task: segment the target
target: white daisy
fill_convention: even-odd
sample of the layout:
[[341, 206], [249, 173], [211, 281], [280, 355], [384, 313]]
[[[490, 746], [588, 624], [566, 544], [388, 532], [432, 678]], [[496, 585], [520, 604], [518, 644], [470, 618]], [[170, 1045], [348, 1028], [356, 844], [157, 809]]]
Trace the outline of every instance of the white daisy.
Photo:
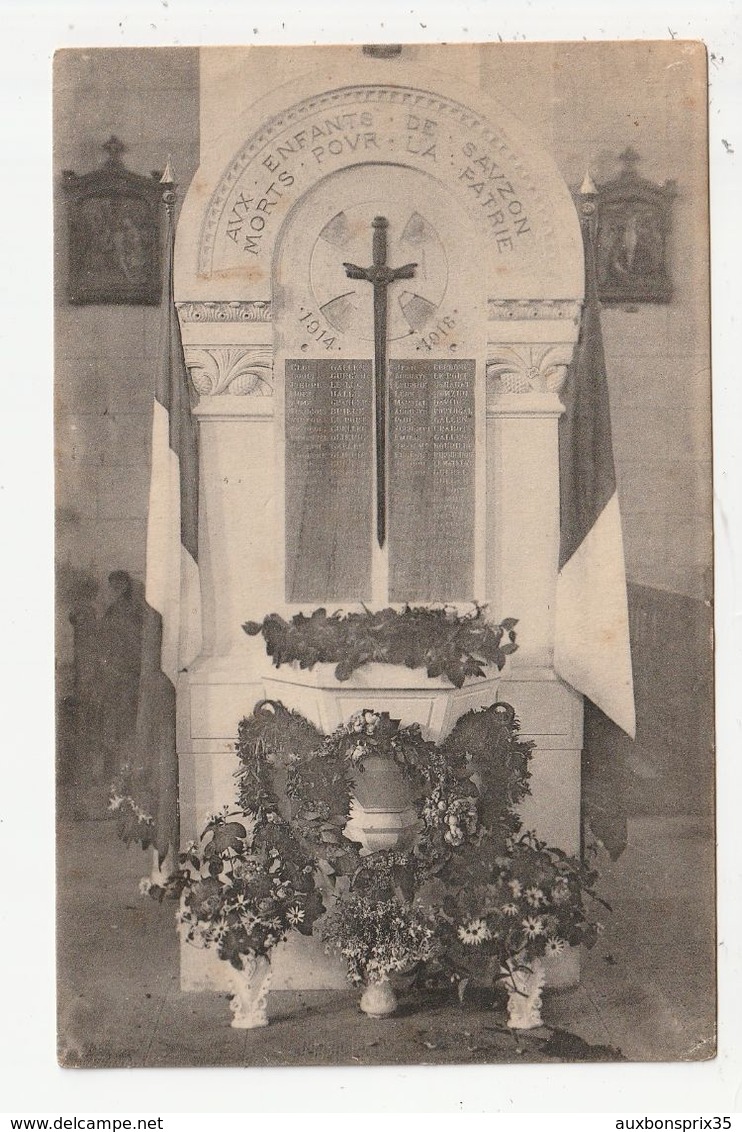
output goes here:
[[569, 888], [567, 879], [561, 876], [556, 878], [552, 893], [552, 900], [557, 905], [565, 903], [569, 898]]
[[552, 936], [547, 939], [546, 944], [546, 955], [553, 957], [560, 955], [564, 952], [567, 945], [565, 940], [557, 938]]
[[512, 916], [516, 916], [519, 914], [519, 910], [516, 904], [512, 903], [508, 903], [503, 905], [501, 910], [504, 915]]
[[458, 935], [462, 942], [469, 945], [478, 945], [492, 938], [491, 933], [486, 923], [483, 919], [476, 919], [458, 928]]
[[531, 906], [536, 907], [540, 906], [544, 901], [544, 893], [540, 888], [533, 886], [525, 890], [525, 897], [527, 901]]
[[544, 929], [541, 917], [525, 917], [522, 922], [522, 926], [528, 939], [534, 939], [539, 935], [543, 934]]

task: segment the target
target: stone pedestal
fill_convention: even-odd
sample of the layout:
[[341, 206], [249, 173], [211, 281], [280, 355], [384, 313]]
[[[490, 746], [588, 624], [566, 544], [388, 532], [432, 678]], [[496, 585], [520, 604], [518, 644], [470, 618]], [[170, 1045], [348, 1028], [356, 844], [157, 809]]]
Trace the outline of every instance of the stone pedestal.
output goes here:
[[300, 711], [327, 735], [344, 723], [356, 712], [367, 708], [379, 712], [387, 712], [404, 726], [413, 723], [420, 723], [424, 738], [437, 742], [451, 731], [456, 720], [470, 710], [491, 705], [497, 700], [500, 675], [495, 668], [492, 675], [482, 679], [468, 679], [462, 688], [456, 688], [444, 677], [430, 678], [424, 670], [384, 664], [367, 664], [355, 671], [347, 681], [340, 682], [334, 676], [334, 664], [319, 664], [310, 670], [301, 670], [296, 663], [272, 670], [263, 678], [267, 698], [280, 699], [286, 706]]

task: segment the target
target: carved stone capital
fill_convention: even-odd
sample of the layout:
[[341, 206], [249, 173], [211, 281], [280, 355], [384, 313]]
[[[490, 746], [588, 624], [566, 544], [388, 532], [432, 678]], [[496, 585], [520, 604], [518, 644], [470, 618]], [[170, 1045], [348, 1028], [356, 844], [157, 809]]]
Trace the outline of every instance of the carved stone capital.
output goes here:
[[273, 395], [273, 351], [271, 346], [234, 345], [198, 347], [187, 344], [184, 348], [186, 364], [196, 391], [203, 396], [230, 395], [269, 397]]
[[488, 393], [496, 395], [503, 394], [529, 394], [536, 393], [559, 395], [573, 351], [573, 344], [568, 343], [552, 344], [500, 344], [489, 347], [486, 368]]
[[183, 301], [175, 303], [182, 323], [203, 322], [271, 322], [271, 302], [267, 300], [243, 300], [239, 301]]

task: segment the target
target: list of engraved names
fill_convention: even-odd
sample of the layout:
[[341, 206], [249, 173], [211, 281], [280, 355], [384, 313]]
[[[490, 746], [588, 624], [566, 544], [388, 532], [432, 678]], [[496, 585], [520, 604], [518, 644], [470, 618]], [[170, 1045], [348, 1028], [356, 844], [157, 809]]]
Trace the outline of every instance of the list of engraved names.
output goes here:
[[372, 372], [369, 360], [287, 359], [285, 366], [285, 402], [286, 600], [295, 602], [368, 600], [371, 594], [372, 462]]
[[390, 362], [390, 598], [393, 602], [470, 600], [473, 592], [474, 541], [475, 415], [475, 360], [423, 360]]

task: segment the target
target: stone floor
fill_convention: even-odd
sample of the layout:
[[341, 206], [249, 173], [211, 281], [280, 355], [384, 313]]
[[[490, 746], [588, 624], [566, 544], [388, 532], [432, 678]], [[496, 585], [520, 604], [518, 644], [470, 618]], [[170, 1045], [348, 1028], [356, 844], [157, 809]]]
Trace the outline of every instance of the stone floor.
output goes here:
[[630, 1061], [702, 1060], [715, 1055], [713, 894], [713, 841], [708, 828], [697, 818], [647, 817], [630, 821], [628, 850], [615, 862], [601, 861], [601, 893], [615, 910], [605, 915], [606, 929], [594, 950], [585, 954], [580, 987], [545, 995], [544, 1028], [518, 1036], [504, 1028], [502, 1012], [475, 1001], [466, 1005], [407, 996], [395, 1018], [374, 1022], [358, 1012], [356, 991], [273, 992], [269, 1000], [270, 1027], [257, 1031], [232, 1030], [226, 996], [213, 993], [185, 994], [178, 987], [178, 955], [171, 907], [138, 896], [138, 878], [146, 869], [146, 857], [118, 842], [113, 824], [105, 821], [66, 822], [60, 827], [58, 977], [60, 1062], [68, 1067], [427, 1064], [626, 1059]]

